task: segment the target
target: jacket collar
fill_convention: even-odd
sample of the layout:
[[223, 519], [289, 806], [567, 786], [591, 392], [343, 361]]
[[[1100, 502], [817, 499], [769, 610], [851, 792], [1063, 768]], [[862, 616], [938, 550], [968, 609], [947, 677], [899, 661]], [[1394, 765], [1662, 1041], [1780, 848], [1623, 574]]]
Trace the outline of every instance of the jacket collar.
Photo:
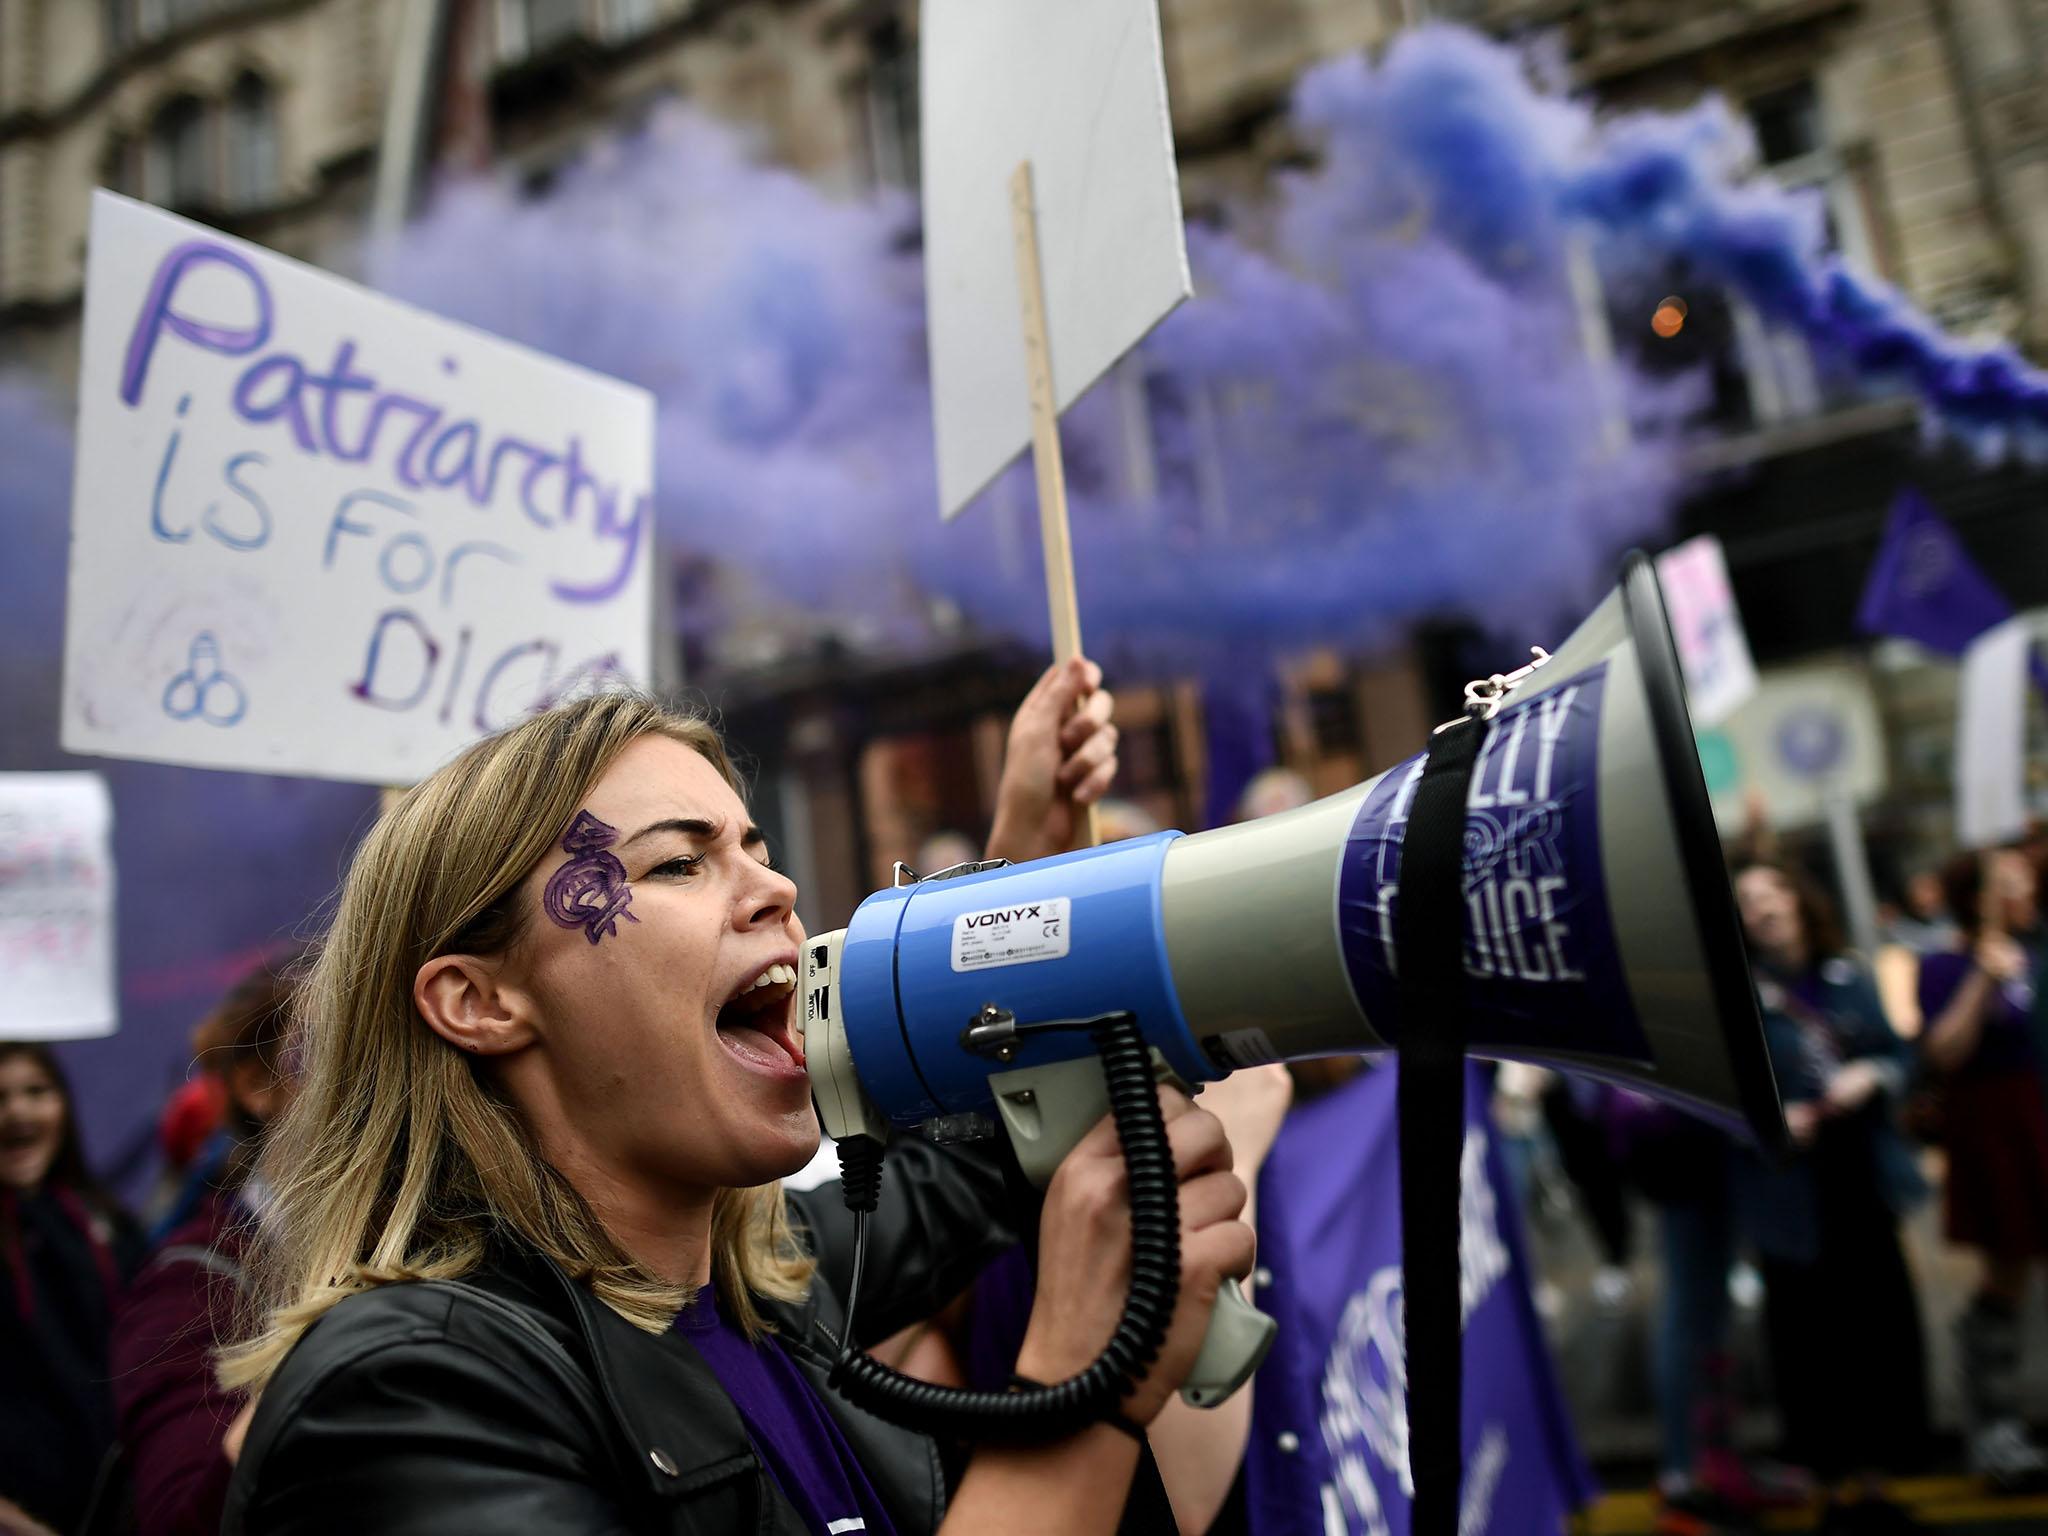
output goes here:
[[759, 1464], [739, 1413], [695, 1348], [673, 1329], [652, 1336], [624, 1319], [547, 1257], [522, 1246], [502, 1242], [491, 1255], [491, 1289], [517, 1290], [578, 1336], [611, 1419], [616, 1442], [635, 1464], [638, 1485], [656, 1499], [694, 1492], [713, 1483], [754, 1472]]

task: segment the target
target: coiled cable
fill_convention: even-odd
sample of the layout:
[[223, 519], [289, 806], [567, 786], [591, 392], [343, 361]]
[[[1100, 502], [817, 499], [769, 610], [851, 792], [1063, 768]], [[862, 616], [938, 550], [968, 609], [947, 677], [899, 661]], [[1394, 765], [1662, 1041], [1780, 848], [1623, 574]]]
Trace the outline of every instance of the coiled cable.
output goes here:
[[855, 1249], [844, 1346], [829, 1379], [851, 1402], [887, 1420], [924, 1433], [971, 1440], [1031, 1443], [1061, 1439], [1115, 1412], [1120, 1399], [1157, 1357], [1177, 1300], [1180, 1268], [1178, 1188], [1148, 1049], [1131, 1015], [1118, 1013], [1092, 1023], [1091, 1036], [1104, 1070], [1108, 1101], [1125, 1161], [1132, 1239], [1130, 1283], [1122, 1315], [1106, 1347], [1087, 1368], [1061, 1382], [1011, 1393], [942, 1387], [903, 1375], [856, 1347], [855, 1323], [866, 1245], [866, 1218], [879, 1200], [882, 1146], [868, 1137], [848, 1138], [839, 1144], [843, 1194], [855, 1220]]

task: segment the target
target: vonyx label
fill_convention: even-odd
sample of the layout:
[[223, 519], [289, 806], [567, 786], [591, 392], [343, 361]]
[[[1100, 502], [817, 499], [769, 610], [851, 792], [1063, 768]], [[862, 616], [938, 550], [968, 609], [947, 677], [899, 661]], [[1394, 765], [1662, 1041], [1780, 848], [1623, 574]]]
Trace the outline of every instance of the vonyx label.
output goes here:
[[955, 973], [1063, 958], [1069, 953], [1071, 935], [1070, 898], [1054, 898], [958, 915], [954, 921], [951, 945], [951, 968]]

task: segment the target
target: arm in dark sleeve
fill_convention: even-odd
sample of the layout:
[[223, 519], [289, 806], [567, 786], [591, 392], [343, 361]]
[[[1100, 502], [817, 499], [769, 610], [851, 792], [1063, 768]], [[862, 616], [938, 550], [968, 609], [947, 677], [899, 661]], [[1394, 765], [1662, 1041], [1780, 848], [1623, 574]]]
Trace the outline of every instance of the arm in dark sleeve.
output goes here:
[[443, 1536], [450, 1532], [519, 1532], [531, 1536], [628, 1536], [629, 1516], [604, 1491], [618, 1480], [590, 1433], [585, 1409], [515, 1349], [415, 1328], [352, 1341], [344, 1359], [289, 1360], [260, 1403], [230, 1494], [223, 1536]]
[[218, 1531], [232, 1465], [222, 1451], [222, 1437], [242, 1401], [216, 1386], [211, 1352], [231, 1321], [237, 1291], [233, 1275], [192, 1259], [161, 1260], [144, 1268], [127, 1292], [113, 1329], [111, 1359], [119, 1439], [129, 1463], [136, 1509], [144, 1528], [168, 1536], [213, 1536]]
[[[999, 1147], [991, 1142], [939, 1149], [907, 1136], [890, 1145], [881, 1196], [871, 1218], [856, 1342], [865, 1348], [938, 1311], [962, 1292], [991, 1260], [1020, 1241], [1017, 1215], [1006, 1192]], [[795, 1218], [808, 1230], [822, 1281], [835, 1295], [846, 1295], [852, 1275], [852, 1222], [836, 1181], [789, 1196]]]

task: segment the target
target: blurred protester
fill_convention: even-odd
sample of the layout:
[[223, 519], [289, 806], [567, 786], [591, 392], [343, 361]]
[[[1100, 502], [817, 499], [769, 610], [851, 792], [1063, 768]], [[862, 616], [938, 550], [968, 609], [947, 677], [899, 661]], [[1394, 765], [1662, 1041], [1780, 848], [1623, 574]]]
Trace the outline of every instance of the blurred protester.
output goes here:
[[1766, 1036], [1794, 1153], [1779, 1166], [1746, 1156], [1735, 1163], [1736, 1202], [1743, 1230], [1761, 1253], [1774, 1380], [1788, 1455], [1831, 1482], [1854, 1477], [1822, 1522], [1822, 1530], [1901, 1531], [1918, 1528], [1877, 1493], [1879, 1474], [1913, 1470], [1924, 1458], [1929, 1420], [1920, 1308], [1897, 1232], [1901, 1215], [1926, 1194], [1909, 1150], [1893, 1123], [1909, 1075], [1910, 1054], [1885, 1017], [1870, 972], [1850, 955], [1832, 905], [1811, 878], [1783, 866], [1755, 862], [1738, 873], [1735, 890], [1754, 965]]
[[1959, 929], [1948, 911], [1939, 871], [1922, 869], [1909, 876], [1899, 894], [1899, 901], [1882, 914], [1881, 933], [1883, 941], [1922, 956], [1954, 949]]
[[2021, 1416], [2019, 1308], [2031, 1267], [2048, 1252], [2048, 1117], [2030, 1019], [2034, 1000], [2031, 958], [2015, 936], [2033, 930], [2037, 920], [2035, 870], [2014, 850], [1958, 854], [1942, 871], [1946, 905], [1960, 927], [1955, 949], [1926, 956], [1920, 969], [1921, 1051], [1933, 1085], [1933, 1120], [1947, 1152], [1946, 1231], [1951, 1242], [1980, 1251], [1984, 1263], [1978, 1289], [1958, 1326], [1971, 1467], [2003, 1489], [2048, 1487], [2048, 1454], [2033, 1440]]
[[201, 1025], [197, 1039], [212, 1043], [203, 1061], [224, 1092], [225, 1126], [197, 1163], [200, 1172], [183, 1196], [181, 1217], [136, 1276], [115, 1317], [111, 1355], [117, 1422], [136, 1513], [151, 1536], [212, 1536], [219, 1528], [233, 1463], [223, 1444], [243, 1400], [216, 1385], [211, 1350], [229, 1336], [238, 1306], [250, 1227], [263, 1202], [262, 1186], [250, 1176], [258, 1132], [288, 1101], [291, 1083], [282, 1066], [290, 989], [288, 959], [263, 964], [240, 981]]
[[1730, 1145], [1722, 1134], [1686, 1113], [1638, 1094], [1612, 1089], [1604, 1113], [1616, 1159], [1626, 1162], [1632, 1182], [1655, 1207], [1662, 1270], [1654, 1326], [1653, 1385], [1658, 1421], [1658, 1530], [1682, 1536], [1709, 1528], [1703, 1523], [1726, 1516], [1745, 1516], [1774, 1505], [1802, 1501], [1810, 1490], [1802, 1480], [1770, 1472], [1758, 1477], [1735, 1456], [1732, 1441], [1729, 1275], [1735, 1259], [1735, 1230], [1730, 1183]]
[[43, 1045], [0, 1041], [0, 1283], [7, 1293], [0, 1303], [0, 1497], [56, 1530], [72, 1530], [88, 1506], [99, 1469], [114, 1437], [114, 1413], [108, 1386], [108, 1335], [114, 1303], [140, 1247], [133, 1224], [90, 1175], [81, 1148], [72, 1094], [52, 1053]]
[[1596, 1241], [1600, 1263], [1593, 1280], [1594, 1299], [1603, 1309], [1616, 1310], [1625, 1304], [1633, 1291], [1630, 1270], [1633, 1243], [1626, 1182], [1621, 1161], [1616, 1157], [1602, 1115], [1607, 1091], [1589, 1079], [1552, 1073], [1539, 1094], [1542, 1115], [1563, 1172], [1578, 1193], [1581, 1210]]

